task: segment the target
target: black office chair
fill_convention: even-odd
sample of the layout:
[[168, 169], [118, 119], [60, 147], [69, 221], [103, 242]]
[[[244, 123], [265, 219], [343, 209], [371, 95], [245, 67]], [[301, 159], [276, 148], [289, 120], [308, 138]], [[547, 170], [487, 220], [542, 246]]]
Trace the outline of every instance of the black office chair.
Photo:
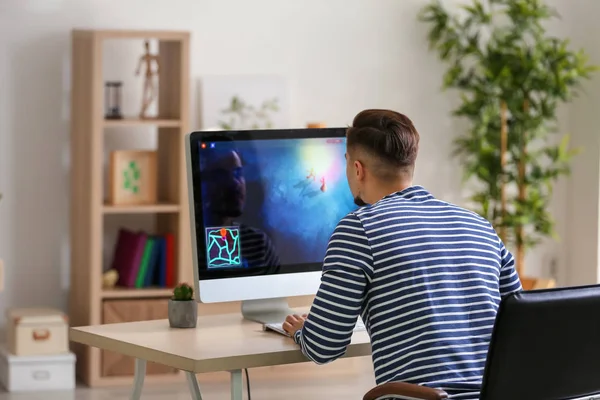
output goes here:
[[[600, 285], [528, 291], [511, 294], [501, 301], [492, 336], [483, 379], [480, 400], [600, 400]], [[363, 400], [376, 400], [385, 398], [418, 400], [440, 400], [449, 398], [444, 391], [406, 383], [387, 383], [374, 388], [364, 396]]]

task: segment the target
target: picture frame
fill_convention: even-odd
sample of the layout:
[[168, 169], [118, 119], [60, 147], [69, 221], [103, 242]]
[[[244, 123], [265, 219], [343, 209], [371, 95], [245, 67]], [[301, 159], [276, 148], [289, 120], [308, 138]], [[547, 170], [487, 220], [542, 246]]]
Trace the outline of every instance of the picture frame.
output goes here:
[[108, 202], [111, 205], [148, 205], [157, 203], [157, 151], [133, 150], [117, 150], [110, 153], [109, 193]]

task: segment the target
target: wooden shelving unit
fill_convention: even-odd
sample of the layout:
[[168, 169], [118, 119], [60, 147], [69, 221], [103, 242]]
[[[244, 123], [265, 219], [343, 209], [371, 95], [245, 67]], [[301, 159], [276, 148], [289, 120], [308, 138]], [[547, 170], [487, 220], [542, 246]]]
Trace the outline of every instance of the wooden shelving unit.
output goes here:
[[[155, 215], [157, 232], [171, 232], [175, 236], [177, 281], [191, 282], [192, 276], [184, 148], [184, 136], [189, 130], [189, 33], [165, 31], [75, 30], [72, 34], [72, 83], [71, 158], [72, 166], [71, 197], [71, 265], [70, 320], [72, 327], [114, 322], [115, 317], [129, 320], [166, 318], [168, 298], [172, 289], [162, 288], [128, 289], [122, 288], [102, 289], [104, 224], [107, 215], [146, 214]], [[158, 40], [160, 60], [158, 115], [157, 119], [140, 119], [104, 120], [104, 107], [103, 47], [106, 40], [133, 40]], [[118, 128], [122, 130], [141, 126], [153, 126], [157, 128], [158, 142], [158, 204], [138, 206], [116, 206], [105, 203], [103, 188], [104, 137], [107, 129]], [[77, 357], [77, 370], [79, 378], [89, 386], [102, 386], [131, 382], [131, 374], [117, 372], [123, 370], [122, 365], [134, 360], [115, 360], [116, 355], [104, 353], [97, 349], [73, 346]], [[149, 367], [149, 381], [164, 382], [181, 379], [181, 374]], [[112, 363], [119, 362], [121, 367], [107, 372], [108, 358]]]

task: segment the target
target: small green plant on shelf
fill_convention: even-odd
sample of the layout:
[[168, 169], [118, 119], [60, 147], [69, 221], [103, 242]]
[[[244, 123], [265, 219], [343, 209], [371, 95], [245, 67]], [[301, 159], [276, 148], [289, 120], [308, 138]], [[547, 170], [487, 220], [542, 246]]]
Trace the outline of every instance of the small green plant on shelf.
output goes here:
[[180, 283], [175, 287], [173, 291], [173, 295], [172, 299], [176, 301], [188, 301], [193, 300], [193, 295], [194, 289], [189, 285], [185, 283]]
[[227, 121], [219, 121], [219, 127], [225, 130], [248, 129], [268, 129], [273, 128], [273, 123], [270, 115], [280, 110], [277, 98], [269, 99], [264, 101], [258, 109], [237, 96], [233, 96], [230, 102], [229, 107], [221, 111]]

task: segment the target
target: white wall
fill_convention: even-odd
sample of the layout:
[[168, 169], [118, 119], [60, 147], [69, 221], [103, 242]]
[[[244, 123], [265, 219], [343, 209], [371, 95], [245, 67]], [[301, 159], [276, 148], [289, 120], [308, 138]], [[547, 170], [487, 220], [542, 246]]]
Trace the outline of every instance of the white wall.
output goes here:
[[[600, 73], [596, 73], [593, 80], [586, 85], [584, 94], [569, 107], [569, 128], [573, 136], [573, 144], [584, 150], [574, 161], [572, 175], [568, 187], [567, 223], [569, 236], [566, 240], [568, 244], [568, 257], [566, 283], [570, 285], [579, 285], [600, 282], [599, 237], [600, 175], [599, 129], [600, 117], [598, 110], [600, 106]], [[574, 3], [578, 5], [572, 9], [565, 22], [571, 26], [571, 35], [574, 45], [585, 48], [593, 63], [600, 66], [600, 45], [597, 40], [599, 28], [596, 17], [600, 12], [600, 2], [593, 0], [580, 0]]]
[[[422, 141], [416, 180], [445, 200], [461, 203], [460, 169], [449, 157], [450, 143], [459, 130], [456, 123], [449, 115], [454, 99], [452, 95], [439, 92], [443, 67], [427, 49], [424, 26], [416, 22], [416, 14], [424, 0], [306, 0], [301, 2], [288, 0], [155, 0], [3, 0], [0, 4], [0, 190], [7, 196], [0, 204], [0, 254], [7, 266], [7, 290], [0, 295], [0, 308], [44, 304], [66, 308], [68, 284], [68, 239], [69, 209], [68, 122], [70, 29], [75, 28], [175, 29], [192, 31], [193, 126], [197, 127], [197, 80], [204, 74], [266, 73], [283, 75], [289, 79], [293, 126], [302, 127], [309, 121], [326, 121], [329, 126], [349, 124], [356, 113], [364, 108], [385, 107], [402, 111], [413, 119], [421, 133]], [[129, 80], [141, 47], [114, 50], [105, 64], [108, 73], [125, 81], [125, 87], [133, 87], [137, 81]], [[537, 266], [556, 258], [561, 266], [561, 278], [567, 282], [565, 241], [558, 245], [549, 243], [527, 258], [535, 274]], [[555, 0], [565, 15], [566, 25], [557, 25], [557, 32], [568, 32], [575, 24], [574, 16], [587, 16], [582, 3]], [[554, 205], [561, 235], [565, 238], [568, 196], [564, 182]], [[591, 191], [598, 197], [598, 154], [588, 153], [582, 164], [595, 164], [596, 173], [581, 177], [579, 186], [596, 185]], [[143, 140], [144, 132], [137, 132], [132, 139], [118, 145], [147, 147], [153, 144]], [[590, 232], [597, 228], [597, 220], [580, 219]], [[139, 97], [132, 95], [123, 106], [137, 108]], [[111, 133], [108, 148], [120, 140], [117, 133]], [[592, 281], [596, 275], [581, 272], [581, 279]], [[588, 28], [595, 28], [590, 15]], [[575, 210], [584, 206], [569, 204]]]

